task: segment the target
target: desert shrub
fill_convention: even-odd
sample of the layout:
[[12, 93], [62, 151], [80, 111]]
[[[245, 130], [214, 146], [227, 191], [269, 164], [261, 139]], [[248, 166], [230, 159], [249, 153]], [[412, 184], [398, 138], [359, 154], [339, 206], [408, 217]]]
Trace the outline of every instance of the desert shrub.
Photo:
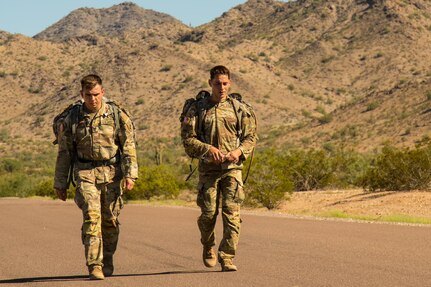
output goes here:
[[0, 142], [7, 142], [7, 141], [10, 137], [9, 132], [5, 129], [1, 129], [0, 132]]
[[172, 66], [173, 65], [167, 65], [163, 66], [160, 70], [162, 72], [167, 72], [171, 70]]
[[364, 172], [369, 166], [369, 156], [355, 152], [352, 150], [335, 149], [337, 150], [332, 151], [330, 156], [332, 167], [334, 174], [334, 178], [332, 184], [333, 187], [341, 188], [345, 188], [352, 187], [360, 185], [360, 181], [363, 176]]
[[5, 174], [0, 177], [0, 197], [25, 197], [34, 195], [31, 190], [32, 183], [28, 177], [24, 173], [18, 172], [20, 173], [9, 173]]
[[185, 34], [180, 37], [180, 42], [193, 42], [197, 43], [201, 42], [204, 36], [205, 32], [203, 31], [193, 31], [189, 33], [187, 33]]
[[190, 82], [194, 79], [193, 78], [192, 76], [186, 76], [186, 78], [181, 82], [186, 83]]
[[[42, 178], [32, 189], [31, 193], [37, 196], [43, 196], [48, 197], [57, 198], [53, 186], [54, 186], [54, 182], [53, 177], [45, 177], [47, 178]], [[70, 195], [70, 192], [68, 192], [68, 195]]]
[[166, 165], [159, 165], [155, 166], [144, 166], [139, 169], [139, 178], [135, 185], [134, 189], [124, 194], [126, 199], [150, 199], [154, 197], [167, 198], [175, 198], [179, 195], [180, 189], [180, 185], [179, 181], [176, 176], [176, 172], [173, 167]]
[[139, 98], [135, 103], [135, 105], [140, 105], [144, 104], [144, 99], [143, 98]]
[[324, 108], [325, 107], [323, 107], [319, 105], [315, 108], [315, 111], [322, 114], [326, 114], [326, 112]]
[[366, 111], [370, 111], [374, 110], [379, 107], [380, 104], [377, 102], [374, 101], [370, 103], [367, 106]]
[[282, 162], [278, 160], [278, 155], [272, 150], [267, 150], [257, 155], [252, 166], [252, 172], [250, 175], [246, 188], [248, 190], [245, 205], [260, 205], [269, 209], [273, 209], [279, 206], [284, 199], [286, 194], [292, 192], [293, 188], [293, 184], [289, 178], [285, 176], [282, 166]]
[[12, 173], [20, 171], [22, 168], [22, 164], [20, 161], [13, 159], [5, 158], [0, 161], [0, 174], [5, 173]]
[[382, 149], [381, 153], [377, 155], [365, 173], [361, 180], [362, 187], [371, 191], [393, 190], [394, 191], [421, 189], [429, 189], [431, 181], [431, 143], [426, 146], [410, 149], [408, 148], [400, 149], [390, 146], [386, 146]]
[[292, 180], [294, 184], [294, 189], [297, 191], [302, 191], [320, 189], [329, 186], [334, 180], [334, 168], [330, 158], [329, 154], [322, 150], [292, 150], [286, 155], [284, 162], [286, 173]]
[[325, 113], [320, 117], [318, 119], [319, 123], [322, 124], [326, 124], [331, 122], [333, 118], [332, 116], [333, 115], [329, 113]]

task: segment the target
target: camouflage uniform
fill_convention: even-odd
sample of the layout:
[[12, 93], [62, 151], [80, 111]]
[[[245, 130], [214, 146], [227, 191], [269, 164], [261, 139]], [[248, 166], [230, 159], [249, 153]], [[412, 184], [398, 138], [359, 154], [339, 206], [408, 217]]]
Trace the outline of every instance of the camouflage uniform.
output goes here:
[[[244, 199], [242, 176], [242, 163], [251, 152], [256, 142], [256, 128], [255, 123], [245, 105], [229, 97], [224, 101], [217, 103], [212, 103], [208, 98], [204, 98], [201, 103], [192, 105], [181, 125], [181, 134], [186, 153], [199, 159], [199, 177], [197, 203], [201, 210], [201, 214], [197, 221], [201, 234], [201, 243], [207, 247], [215, 246], [215, 238], [214, 229], [218, 212], [219, 196], [222, 196], [222, 216], [224, 229], [223, 236], [219, 248], [219, 259], [232, 259], [235, 255], [240, 233], [240, 206]], [[225, 162], [221, 164], [216, 164], [210, 161], [206, 156], [211, 145], [216, 147], [225, 154], [238, 148], [242, 151], [242, 155], [238, 163]], [[201, 109], [205, 110], [203, 119], [199, 121], [199, 114]], [[240, 128], [238, 124], [238, 118], [241, 118]], [[237, 118], [235, 111], [241, 116]]]
[[108, 257], [114, 254], [118, 242], [119, 228], [118, 216], [123, 205], [121, 181], [124, 177], [137, 178], [138, 170], [132, 120], [119, 108], [119, 126], [117, 130], [114, 116], [114, 108], [109, 104], [103, 101], [100, 110], [94, 113], [88, 112], [84, 104], [80, 107], [79, 121], [76, 126], [75, 143], [73, 137], [71, 116], [66, 117], [59, 131], [59, 147], [56, 165], [54, 187], [60, 189], [67, 189], [67, 183], [68, 173], [71, 161], [71, 155], [75, 145], [77, 158], [74, 164], [74, 175], [77, 185], [75, 197], [75, 202], [83, 213], [82, 240], [85, 247], [87, 266], [97, 265], [103, 266], [103, 256]]

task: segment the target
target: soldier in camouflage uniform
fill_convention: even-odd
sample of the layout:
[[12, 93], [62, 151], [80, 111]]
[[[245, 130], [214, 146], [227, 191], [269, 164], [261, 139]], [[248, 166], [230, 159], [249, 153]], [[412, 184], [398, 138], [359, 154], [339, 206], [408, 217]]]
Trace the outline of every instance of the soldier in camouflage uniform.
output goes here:
[[[88, 75], [81, 80], [81, 95], [84, 103], [79, 107], [78, 123], [74, 123], [70, 113], [60, 125], [58, 137], [59, 149], [56, 163], [54, 188], [59, 198], [64, 201], [67, 197], [68, 179], [69, 169], [73, 161], [73, 172], [77, 185], [75, 199], [76, 203], [83, 213], [82, 240], [85, 247], [85, 256], [91, 279], [102, 279], [106, 276], [112, 275], [114, 269], [113, 262], [113, 255], [116, 249], [119, 235], [119, 227], [118, 216], [123, 205], [122, 195], [123, 189], [131, 191], [138, 176], [138, 170], [133, 125], [128, 115], [121, 109], [117, 107], [116, 109], [105, 101], [101, 78], [96, 75]], [[115, 110], [119, 119], [115, 121]], [[118, 122], [120, 127], [115, 127]]]
[[[230, 72], [225, 66], [217, 66], [211, 69], [209, 83], [212, 89], [211, 96], [194, 103], [187, 112], [181, 124], [181, 134], [186, 153], [199, 159], [199, 176], [197, 204], [201, 209], [201, 214], [198, 220], [198, 225], [201, 235], [201, 242], [203, 246], [203, 262], [206, 267], [214, 267], [218, 259], [223, 271], [236, 271], [237, 267], [232, 263], [235, 255], [240, 234], [240, 206], [244, 199], [242, 176], [242, 163], [252, 151], [257, 140], [255, 123], [246, 105], [228, 96], [228, 92], [231, 85]], [[223, 236], [219, 246], [217, 260], [213, 248], [215, 244], [215, 234], [214, 230], [218, 213], [218, 206], [220, 195], [222, 202]]]

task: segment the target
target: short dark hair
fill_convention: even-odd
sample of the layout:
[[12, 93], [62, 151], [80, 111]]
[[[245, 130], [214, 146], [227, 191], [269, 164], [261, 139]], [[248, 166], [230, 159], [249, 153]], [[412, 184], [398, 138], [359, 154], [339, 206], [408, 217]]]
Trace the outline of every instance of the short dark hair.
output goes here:
[[94, 74], [91, 74], [86, 76], [81, 79], [81, 86], [82, 90], [87, 89], [91, 89], [95, 87], [97, 85], [102, 85], [102, 80], [98, 75]]
[[210, 71], [210, 78], [211, 80], [215, 78], [218, 75], [227, 75], [230, 80], [230, 73], [229, 69], [224, 66], [220, 65], [213, 67]]

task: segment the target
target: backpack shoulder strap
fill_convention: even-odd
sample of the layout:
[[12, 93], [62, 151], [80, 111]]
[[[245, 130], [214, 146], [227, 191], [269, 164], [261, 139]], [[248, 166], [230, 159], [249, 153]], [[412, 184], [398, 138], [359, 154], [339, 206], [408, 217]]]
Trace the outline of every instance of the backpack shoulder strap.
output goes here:
[[79, 118], [81, 113], [82, 108], [82, 104], [76, 104], [71, 110], [71, 116], [70, 114], [71, 122], [72, 140], [74, 145], [76, 145], [76, 134], [77, 126], [79, 122]]
[[[242, 119], [242, 113], [239, 112], [241, 107], [241, 102], [234, 96], [233, 95], [235, 94], [230, 94], [229, 97], [231, 103], [233, 107], [235, 115], [237, 119], [237, 124], [236, 133], [238, 138], [241, 138], [242, 134], [242, 129], [241, 125]], [[238, 95], [241, 97], [238, 93], [237, 95]]]
[[129, 111], [113, 100], [106, 100], [106, 104], [108, 104], [112, 109], [115, 128], [114, 135], [115, 133], [115, 140], [116, 140], [119, 147], [121, 153], [123, 152], [123, 148], [120, 143], [119, 140], [120, 132], [122, 128], [125, 128], [125, 123], [120, 114], [120, 112], [124, 113], [130, 120], [133, 130], [133, 139], [136, 145], [137, 145], [136, 136], [135, 132], [136, 130], [133, 120], [131, 118]]
[[120, 129], [120, 117], [119, 113], [120, 113], [118, 105], [115, 102], [111, 101], [109, 102], [107, 102], [111, 107], [113, 111], [113, 115], [115, 127], [115, 134], [116, 138], [118, 137]]
[[207, 110], [205, 108], [204, 101], [205, 99], [210, 97], [210, 93], [206, 90], [202, 90], [196, 95], [195, 99], [195, 103], [197, 111], [198, 123], [197, 132], [197, 136], [199, 140], [203, 141], [203, 125]]

